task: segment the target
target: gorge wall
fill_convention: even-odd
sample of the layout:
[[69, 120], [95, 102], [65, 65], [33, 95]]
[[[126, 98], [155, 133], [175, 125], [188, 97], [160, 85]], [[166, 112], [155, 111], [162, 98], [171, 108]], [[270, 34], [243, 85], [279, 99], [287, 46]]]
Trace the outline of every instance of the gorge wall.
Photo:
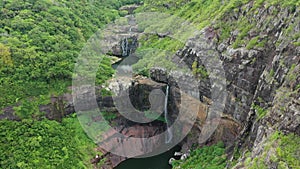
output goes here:
[[[224, 118], [235, 122], [234, 128], [227, 129], [220, 125], [220, 128], [230, 133], [230, 137], [226, 134], [215, 140], [223, 140], [230, 147], [229, 150], [232, 154], [230, 161], [238, 161], [238, 163], [228, 164], [228, 167], [239, 168], [251, 168], [250, 166], [258, 168], [268, 168], [272, 167], [276, 168], [284, 166], [293, 168], [293, 164], [290, 163], [275, 150], [279, 148], [280, 137], [272, 141], [271, 137], [278, 132], [287, 135], [291, 134], [296, 136], [299, 141], [300, 123], [299, 105], [300, 75], [300, 56], [299, 37], [300, 21], [299, 14], [300, 10], [298, 6], [263, 5], [259, 7], [254, 6], [254, 2], [250, 2], [232, 11], [220, 21], [223, 24], [236, 25], [236, 27], [230, 27], [230, 34], [228, 38], [221, 38], [220, 34], [224, 33], [224, 29], [220, 29], [215, 22], [209, 27], [203, 29], [202, 37], [203, 41], [210, 41], [199, 45], [198, 39], [191, 39], [186, 43], [185, 47], [177, 52], [177, 56], [190, 66], [190, 69], [194, 69], [193, 64], [198, 68], [203, 65], [203, 60], [208, 54], [205, 50], [205, 44], [211, 43], [218, 56], [222, 61], [226, 76], [226, 85], [228, 96], [223, 114]], [[211, 88], [209, 79], [203, 78], [199, 80], [199, 93], [209, 99], [211, 94], [210, 92]], [[299, 149], [296, 149], [290, 153], [294, 156], [294, 161], [299, 161]], [[165, 79], [163, 73], [154, 73], [154, 79]], [[222, 136], [222, 135], [217, 129], [213, 137], [216, 136]], [[235, 156], [236, 151], [241, 154], [240, 158]], [[248, 27], [246, 30], [239, 26]], [[162, 77], [157, 77], [157, 74], [161, 74]], [[273, 148], [267, 147], [272, 144]]]

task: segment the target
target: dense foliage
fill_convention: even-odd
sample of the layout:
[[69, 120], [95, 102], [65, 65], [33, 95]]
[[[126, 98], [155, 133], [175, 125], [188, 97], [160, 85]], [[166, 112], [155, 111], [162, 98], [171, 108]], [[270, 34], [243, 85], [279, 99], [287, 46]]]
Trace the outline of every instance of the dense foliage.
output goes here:
[[48, 120], [36, 121], [28, 119], [21, 122], [11, 121], [4, 120], [0, 121], [0, 149], [1, 153], [0, 158], [0, 164], [1, 168], [25, 169], [30, 168], [41, 168], [45, 169], [50, 168], [58, 168], [62, 169], [71, 168], [93, 168], [89, 162], [89, 161], [96, 153], [93, 149], [95, 145], [85, 134], [77, 118], [66, 118], [60, 123]]
[[[137, 0], [108, 0], [94, 1], [84, 0], [80, 1], [46, 0], [0, 0], [0, 78], [0, 93], [3, 95], [0, 98], [0, 108], [16, 102], [21, 99], [31, 96], [45, 95], [49, 93], [63, 93], [70, 84], [75, 60], [88, 38], [101, 27], [119, 17], [119, 13], [117, 9], [121, 6], [130, 3], [137, 2]], [[107, 73], [100, 78], [104, 79], [111, 75]], [[106, 62], [101, 66], [109, 64], [111, 62]]]
[[218, 143], [218, 144], [211, 146], [207, 146], [193, 150], [190, 157], [185, 161], [174, 161], [173, 166], [177, 169], [181, 168], [185, 169], [218, 169], [225, 168], [226, 166], [226, 157], [224, 145], [223, 143]]
[[[86, 135], [76, 117], [64, 118], [61, 123], [44, 119], [40, 121], [35, 120], [43, 116], [43, 112], [39, 112], [39, 105], [50, 103], [50, 95], [58, 95], [64, 93], [71, 84], [72, 75], [74, 64], [79, 53], [91, 35], [106, 24], [114, 20], [123, 14], [118, 11], [118, 7], [140, 1], [138, 0], [102, 0], [98, 1], [84, 0], [72, 0], [68, 1], [60, 0], [0, 0], [0, 109], [10, 105], [14, 106], [14, 114], [24, 120], [16, 121], [0, 120], [0, 168], [11, 168], [15, 169], [20, 168], [24, 169], [29, 168], [59, 168], [63, 169], [70, 168], [94, 168], [90, 163], [90, 159], [94, 157], [96, 153], [94, 149], [96, 146]], [[108, 58], [104, 58], [99, 66], [99, 70], [96, 83], [101, 84], [107, 79], [111, 77], [114, 72], [111, 66], [111, 62]]]

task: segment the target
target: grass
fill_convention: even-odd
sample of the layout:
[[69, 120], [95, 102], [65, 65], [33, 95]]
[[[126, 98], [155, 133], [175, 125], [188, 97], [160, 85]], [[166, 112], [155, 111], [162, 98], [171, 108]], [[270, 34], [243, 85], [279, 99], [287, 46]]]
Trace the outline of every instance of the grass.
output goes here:
[[268, 111], [267, 110], [263, 108], [258, 105], [253, 104], [252, 107], [254, 109], [257, 116], [257, 119], [261, 119], [261, 118], [265, 117]]
[[296, 87], [296, 90], [300, 89], [300, 84], [299, 83]]
[[252, 48], [258, 44], [259, 36], [257, 37], [255, 37], [250, 40], [246, 47], [246, 49], [251, 50], [249, 49], [254, 49]]
[[296, 42], [292, 43], [296, 46], [300, 46], [300, 41]]
[[269, 75], [271, 77], [272, 77], [276, 74], [275, 73], [274, 69], [271, 69]]
[[[247, 0], [232, 0], [228, 1], [210, 0], [194, 0], [188, 1], [182, 0], [174, 2], [170, 1], [157, 1], [147, 0], [143, 2], [145, 5], [138, 9], [139, 12], [160, 11], [168, 14], [172, 17], [161, 17], [163, 18], [150, 17], [143, 22], [140, 29], [148, 31], [148, 33], [152, 31], [157, 30], [164, 32], [171, 29], [173, 31], [180, 28], [181, 23], [174, 21], [177, 19], [192, 23], [193, 27], [200, 30], [208, 26], [213, 26], [219, 35], [219, 41], [223, 42], [225, 40], [229, 38], [234, 30], [238, 31], [236, 38], [231, 45], [234, 49], [244, 47], [249, 50], [255, 48], [264, 48], [268, 40], [267, 38], [261, 39], [259, 35], [255, 37], [249, 37], [249, 32], [255, 28], [257, 22], [253, 17], [253, 15], [257, 14], [260, 8], [268, 7], [268, 6], [281, 4], [284, 7], [290, 8], [291, 10], [300, 5], [298, 1], [294, 0], [286, 2], [281, 2], [278, 0], [269, 0], [265, 1], [261, 0], [254, 1], [254, 5], [246, 15], [240, 15], [237, 20], [231, 19], [228, 20], [229, 16], [233, 19], [234, 14], [237, 13], [239, 8], [246, 10], [244, 5], [251, 1]], [[168, 59], [164, 59], [170, 56], [164, 52], [169, 51], [174, 54], [177, 50], [183, 47], [184, 43], [178, 43], [176, 40], [168, 38], [159, 38], [154, 35], [154, 36], [141, 39], [141, 47], [144, 51], [148, 48], [162, 50], [159, 52], [155, 53], [151, 56], [143, 57], [135, 67], [137, 73], [148, 75], [148, 69], [154, 65], [165, 67], [164, 65], [168, 65], [170, 67], [174, 67], [174, 65], [171, 66]], [[271, 23], [272, 17], [268, 17], [263, 27], [267, 27]], [[293, 37], [295, 46], [300, 45], [297, 40], [297, 32]], [[188, 37], [192, 35], [188, 30], [188, 33], [181, 39], [188, 39]], [[163, 4], [169, 4], [170, 8], [166, 9]], [[157, 20], [161, 21], [160, 24], [156, 25]], [[293, 26], [288, 29], [292, 30]]]
[[292, 64], [287, 75], [287, 79], [290, 81], [296, 81], [297, 77], [297, 73], [294, 72], [295, 68], [296, 68], [296, 64]]

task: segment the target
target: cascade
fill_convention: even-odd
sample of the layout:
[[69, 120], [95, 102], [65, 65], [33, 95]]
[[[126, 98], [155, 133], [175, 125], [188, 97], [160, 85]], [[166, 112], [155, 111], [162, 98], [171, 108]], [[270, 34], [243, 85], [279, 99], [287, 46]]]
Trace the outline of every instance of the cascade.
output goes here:
[[129, 54], [128, 39], [126, 38], [124, 39], [123, 39], [121, 43], [122, 54], [123, 58], [124, 56], [128, 56]]
[[164, 108], [164, 117], [166, 121], [167, 129], [167, 133], [165, 141], [165, 143], [170, 143], [172, 139], [173, 135], [172, 134], [171, 128], [169, 128], [168, 113], [167, 107], [168, 103], [169, 87], [167, 84], [165, 99]]

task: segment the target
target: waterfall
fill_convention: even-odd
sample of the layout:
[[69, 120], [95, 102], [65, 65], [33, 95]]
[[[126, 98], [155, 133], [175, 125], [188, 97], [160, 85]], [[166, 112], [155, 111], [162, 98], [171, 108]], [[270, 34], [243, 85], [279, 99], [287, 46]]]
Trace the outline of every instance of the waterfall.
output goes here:
[[165, 143], [170, 143], [172, 139], [173, 135], [172, 134], [171, 128], [169, 128], [168, 113], [167, 107], [168, 103], [169, 87], [167, 84], [165, 99], [164, 108], [164, 117], [166, 122], [167, 128], [167, 134], [165, 139]]
[[128, 39], [126, 38], [121, 41], [122, 56], [125, 57], [123, 56], [128, 56], [129, 54], [129, 53], [128, 49], [129, 51], [128, 47], [129, 49], [128, 44]]

